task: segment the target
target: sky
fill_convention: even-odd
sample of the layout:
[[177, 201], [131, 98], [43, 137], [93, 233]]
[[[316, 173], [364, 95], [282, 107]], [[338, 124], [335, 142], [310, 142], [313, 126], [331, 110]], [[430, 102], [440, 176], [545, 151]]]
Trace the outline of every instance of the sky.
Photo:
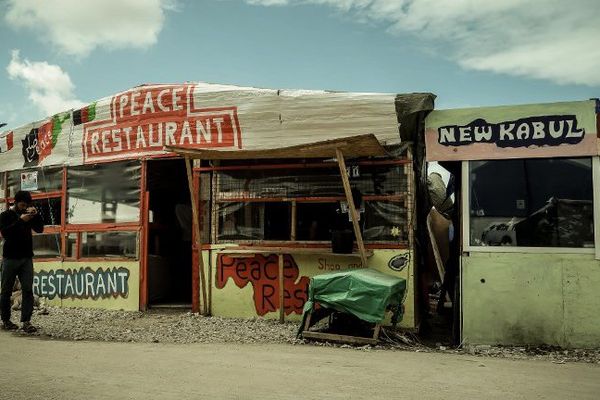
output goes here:
[[581, 100], [600, 97], [600, 22], [600, 0], [195, 0], [0, 0], [0, 122], [12, 128], [82, 105], [144, 83], [177, 83], [199, 81], [276, 89], [307, 89], [390, 93], [431, 92], [437, 95], [436, 109]]

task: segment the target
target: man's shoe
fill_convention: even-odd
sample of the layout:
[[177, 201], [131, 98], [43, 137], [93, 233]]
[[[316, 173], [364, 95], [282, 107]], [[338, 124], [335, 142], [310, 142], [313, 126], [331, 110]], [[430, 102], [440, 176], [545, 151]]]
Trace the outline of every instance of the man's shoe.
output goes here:
[[2, 322], [2, 329], [5, 330], [17, 330], [18, 328], [18, 326], [11, 321], [9, 320]]
[[24, 322], [22, 326], [22, 330], [26, 333], [33, 333], [37, 332], [37, 328], [30, 323], [29, 321], [25, 322]]

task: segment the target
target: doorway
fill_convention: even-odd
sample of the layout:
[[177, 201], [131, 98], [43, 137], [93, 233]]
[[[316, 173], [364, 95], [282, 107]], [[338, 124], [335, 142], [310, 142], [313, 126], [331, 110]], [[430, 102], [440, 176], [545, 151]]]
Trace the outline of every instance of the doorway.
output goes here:
[[462, 205], [460, 188], [462, 184], [462, 165], [460, 161], [452, 162], [429, 163], [427, 180], [429, 199], [431, 208], [428, 212], [426, 228], [429, 241], [427, 251], [425, 267], [421, 274], [421, 284], [425, 310], [425, 336], [433, 342], [455, 345], [460, 343], [461, 318], [460, 311], [460, 272]]
[[191, 308], [192, 294], [192, 212], [185, 165], [184, 160], [180, 159], [148, 160], [147, 169], [147, 189], [149, 193], [148, 210], [148, 259], [147, 263], [148, 303], [149, 308]]

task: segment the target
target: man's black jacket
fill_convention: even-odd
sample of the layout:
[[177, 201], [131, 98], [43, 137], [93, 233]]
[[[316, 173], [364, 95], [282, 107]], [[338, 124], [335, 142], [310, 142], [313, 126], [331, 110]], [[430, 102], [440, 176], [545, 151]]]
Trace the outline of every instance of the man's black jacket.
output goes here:
[[38, 233], [43, 232], [44, 224], [41, 216], [37, 214], [27, 222], [23, 221], [18, 213], [12, 209], [8, 209], [0, 214], [0, 232], [4, 240], [3, 253], [3, 258], [10, 259], [14, 259], [29, 258], [33, 257], [32, 233], [32, 229]]

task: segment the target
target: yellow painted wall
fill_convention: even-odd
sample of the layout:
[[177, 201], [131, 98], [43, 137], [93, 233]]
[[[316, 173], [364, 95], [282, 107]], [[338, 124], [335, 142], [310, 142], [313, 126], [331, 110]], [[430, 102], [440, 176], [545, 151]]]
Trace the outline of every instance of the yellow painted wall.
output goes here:
[[[230, 277], [222, 289], [216, 288], [217, 258], [218, 251], [211, 251], [210, 258], [210, 266], [206, 262], [207, 275], [211, 269], [212, 314], [216, 316], [246, 318], [258, 317], [258, 315], [253, 297], [254, 291], [252, 284], [248, 283], [245, 287], [239, 288]], [[407, 328], [416, 328], [414, 292], [415, 284], [412, 252], [403, 250], [375, 250], [373, 256], [368, 259], [368, 267], [392, 275], [401, 277], [407, 280], [407, 293], [405, 301], [405, 313], [400, 326]], [[360, 268], [360, 258], [351, 256], [302, 254], [292, 254], [299, 270], [300, 277], [310, 277], [320, 274], [346, 270], [354, 268]], [[391, 258], [401, 254], [406, 254], [409, 259], [407, 266], [399, 272], [393, 270], [387, 265]], [[292, 313], [286, 316], [286, 320], [300, 321], [301, 314]], [[265, 313], [264, 317], [274, 319], [279, 318], [279, 311]], [[221, 253], [231, 254], [222, 249]]]
[[593, 254], [536, 254], [514, 253], [489, 253], [471, 252], [469, 256], [462, 257], [462, 297], [463, 339], [465, 343], [478, 344], [549, 344], [570, 347], [600, 347], [600, 261], [595, 260]]
[[128, 292], [125, 298], [121, 296], [95, 299], [89, 298], [80, 299], [78, 298], [61, 298], [57, 296], [50, 300], [47, 300], [47, 304], [54, 306], [65, 307], [74, 307], [97, 308], [117, 310], [135, 311], [139, 309], [139, 261], [105, 261], [83, 262], [69, 262], [53, 261], [51, 262], [34, 262], [34, 273], [38, 275], [43, 272], [55, 271], [59, 269], [66, 270], [71, 269], [90, 268], [94, 271], [100, 268], [104, 270], [108, 268], [124, 268], [129, 271], [128, 282]]

